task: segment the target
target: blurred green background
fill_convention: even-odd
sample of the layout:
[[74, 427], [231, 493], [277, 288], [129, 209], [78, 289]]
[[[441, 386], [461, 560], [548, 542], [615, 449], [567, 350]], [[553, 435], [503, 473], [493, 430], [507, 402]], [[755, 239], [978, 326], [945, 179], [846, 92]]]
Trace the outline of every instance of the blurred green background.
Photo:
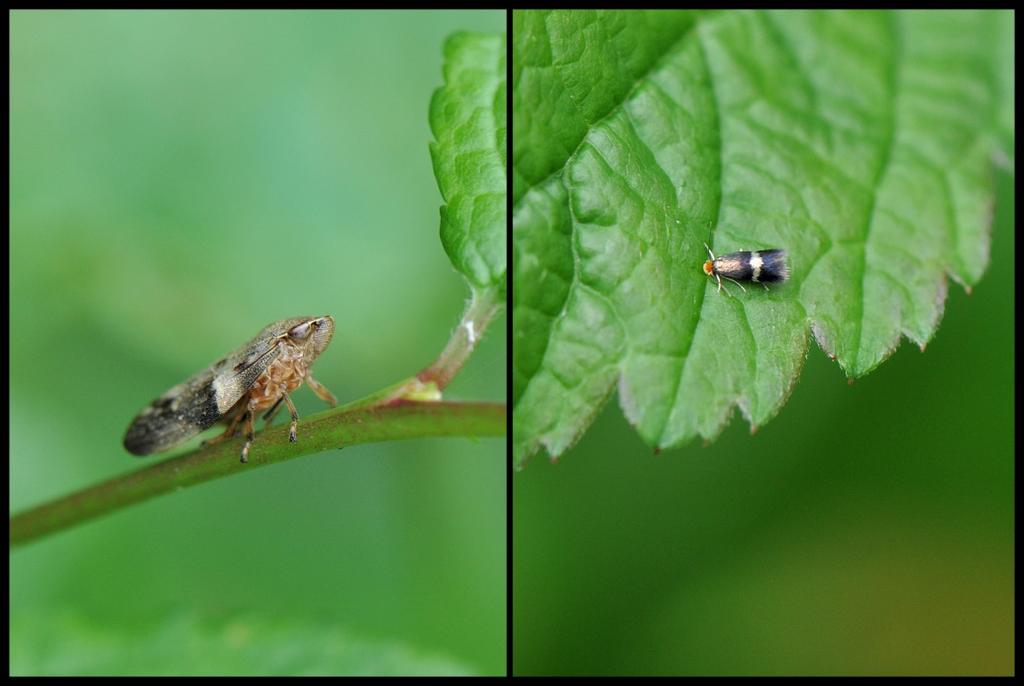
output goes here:
[[[345, 403], [413, 374], [434, 359], [458, 321], [468, 290], [447, 260], [438, 238], [440, 198], [428, 153], [430, 95], [442, 82], [442, 40], [455, 30], [505, 31], [505, 12], [323, 12], [14, 12], [10, 18], [10, 251], [10, 505], [13, 512], [145, 465], [122, 450], [121, 437], [134, 414], [157, 395], [242, 343], [271, 321], [301, 314], [334, 314], [338, 332], [316, 367], [318, 377]], [[434, 439], [364, 446], [305, 458], [166, 495], [18, 549], [10, 555], [11, 673], [333, 673], [339, 671], [504, 673], [506, 649], [506, 465], [504, 440]], [[501, 317], [445, 396], [455, 399], [505, 399], [505, 319]], [[310, 390], [294, 394], [300, 416], [325, 409]]]
[[655, 455], [640, 442], [613, 399], [578, 445], [554, 464], [537, 455], [513, 479], [513, 672], [521, 674], [1013, 674], [1014, 600], [1014, 179], [1002, 171], [998, 178], [991, 267], [970, 297], [952, 282], [942, 324], [924, 354], [907, 342], [875, 372], [851, 385], [812, 341], [803, 373], [782, 413], [752, 436], [738, 412], [719, 440], [703, 448], [699, 442]]

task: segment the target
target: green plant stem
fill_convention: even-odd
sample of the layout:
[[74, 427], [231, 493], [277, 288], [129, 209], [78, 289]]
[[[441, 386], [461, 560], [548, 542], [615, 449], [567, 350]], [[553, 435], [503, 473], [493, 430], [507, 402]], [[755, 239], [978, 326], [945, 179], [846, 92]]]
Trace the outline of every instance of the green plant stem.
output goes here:
[[479, 341], [490, 322], [503, 306], [503, 297], [497, 286], [482, 290], [474, 290], [459, 325], [452, 334], [445, 348], [433, 363], [414, 376], [410, 377], [345, 406], [349, 408], [383, 405], [402, 400], [440, 400], [442, 391], [460, 370]]
[[486, 328], [496, 313], [500, 311], [503, 301], [496, 286], [481, 291], [475, 290], [459, 325], [446, 346], [434, 363], [419, 373], [416, 378], [426, 384], [435, 383], [438, 389], [444, 389], [461, 368], [482, 336]]
[[20, 513], [9, 519], [10, 544], [12, 548], [124, 507], [173, 490], [333, 448], [339, 449], [365, 443], [425, 437], [450, 436], [494, 437], [504, 435], [506, 430], [506, 407], [499, 403], [419, 402], [394, 399], [389, 404], [364, 407], [340, 407], [311, 416], [301, 421], [298, 443], [289, 443], [287, 424], [260, 432], [246, 465], [239, 462], [241, 439], [230, 440], [168, 459], [136, 472], [115, 478]]
[[10, 544], [11, 548], [101, 515], [175, 489], [308, 454], [370, 442], [437, 436], [500, 436], [505, 434], [506, 409], [503, 404], [441, 402], [441, 392], [465, 363], [490, 321], [500, 311], [502, 300], [498, 289], [475, 290], [459, 325], [436, 361], [418, 374], [361, 399], [302, 420], [298, 444], [289, 443], [286, 425], [262, 431], [245, 466], [238, 461], [240, 439], [226, 441], [175, 457], [123, 477], [119, 477], [15, 515], [10, 520]]

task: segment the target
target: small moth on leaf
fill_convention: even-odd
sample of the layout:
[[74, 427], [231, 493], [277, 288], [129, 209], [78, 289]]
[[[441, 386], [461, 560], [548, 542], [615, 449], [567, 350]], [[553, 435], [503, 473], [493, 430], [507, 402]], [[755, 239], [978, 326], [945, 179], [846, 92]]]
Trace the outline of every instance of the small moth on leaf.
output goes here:
[[702, 269], [707, 276], [713, 276], [717, 280], [719, 293], [722, 291], [722, 277], [732, 281], [745, 292], [745, 288], [739, 281], [749, 281], [762, 284], [767, 291], [767, 283], [782, 283], [790, 277], [786, 251], [781, 249], [733, 252], [716, 258], [709, 246], [704, 244], [710, 259], [704, 262]]
[[335, 396], [312, 377], [310, 370], [312, 364], [330, 343], [334, 332], [334, 321], [331, 316], [307, 317], [285, 319], [269, 324], [253, 339], [235, 351], [167, 391], [139, 413], [128, 428], [123, 445], [132, 454], [141, 456], [169, 449], [220, 422], [229, 424], [225, 432], [206, 443], [216, 443], [233, 436], [243, 421], [246, 427], [246, 440], [241, 453], [241, 462], [245, 463], [254, 437], [253, 421], [257, 412], [270, 408], [264, 417], [267, 426], [284, 401], [291, 413], [290, 442], [296, 442], [298, 415], [288, 394], [305, 382], [323, 400], [333, 406], [337, 404]]

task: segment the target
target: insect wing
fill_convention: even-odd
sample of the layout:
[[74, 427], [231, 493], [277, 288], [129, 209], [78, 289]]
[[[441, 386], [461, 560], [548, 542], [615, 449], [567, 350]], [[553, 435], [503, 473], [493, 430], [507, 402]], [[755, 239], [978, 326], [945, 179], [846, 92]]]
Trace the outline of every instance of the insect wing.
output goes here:
[[212, 385], [213, 370], [207, 369], [166, 392], [139, 413], [127, 430], [124, 440], [124, 447], [133, 454], [141, 456], [169, 448], [199, 433], [205, 428], [213, 424], [219, 417]]
[[279, 355], [276, 337], [263, 335], [271, 327], [267, 327], [256, 339], [166, 392], [141, 411], [129, 427], [124, 440], [124, 447], [134, 455], [146, 455], [170, 448], [198, 434], [216, 423], [252, 386], [256, 380]]
[[770, 250], [758, 251], [758, 255], [761, 259], [761, 266], [758, 281], [770, 283], [778, 283], [788, 280], [790, 273], [788, 264], [786, 251], [781, 249], [772, 249]]
[[747, 280], [751, 278], [750, 256], [751, 252], [741, 251], [720, 256], [713, 262], [714, 272], [724, 277], [740, 280]]

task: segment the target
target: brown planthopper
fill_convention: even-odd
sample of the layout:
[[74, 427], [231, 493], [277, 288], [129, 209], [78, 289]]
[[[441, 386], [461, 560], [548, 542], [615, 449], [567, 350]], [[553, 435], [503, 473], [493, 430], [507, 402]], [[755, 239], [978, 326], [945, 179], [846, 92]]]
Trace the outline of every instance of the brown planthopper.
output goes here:
[[241, 453], [241, 462], [245, 463], [254, 437], [253, 421], [256, 414], [269, 407], [264, 419], [268, 425], [284, 401], [291, 412], [290, 441], [295, 443], [298, 415], [288, 394], [305, 382], [323, 400], [334, 407], [337, 402], [333, 394], [313, 378], [310, 371], [311, 365], [330, 343], [334, 332], [334, 321], [331, 316], [307, 317], [285, 319], [269, 324], [253, 339], [229, 355], [167, 391], [139, 413], [128, 428], [123, 444], [130, 453], [141, 456], [169, 449], [220, 422], [229, 424], [225, 432], [206, 443], [215, 443], [233, 436], [243, 421], [246, 427], [246, 440]]

